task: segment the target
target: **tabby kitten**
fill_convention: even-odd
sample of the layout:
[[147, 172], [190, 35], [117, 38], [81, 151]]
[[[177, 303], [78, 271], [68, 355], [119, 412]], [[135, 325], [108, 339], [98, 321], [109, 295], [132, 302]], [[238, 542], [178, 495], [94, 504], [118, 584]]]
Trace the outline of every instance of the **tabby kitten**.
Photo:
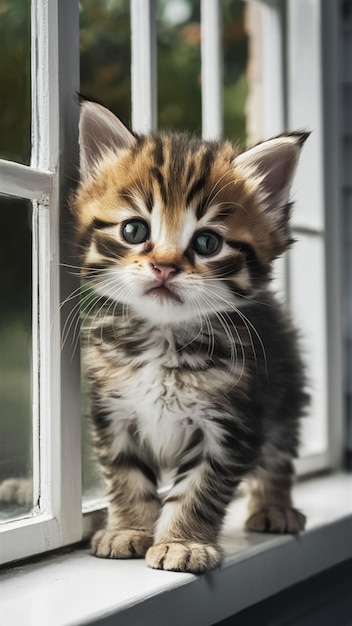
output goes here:
[[[210, 142], [183, 134], [164, 133], [141, 136], [131, 133], [110, 111], [95, 103], [83, 102], [80, 123], [81, 181], [73, 205], [81, 245], [82, 273], [98, 296], [98, 308], [90, 329], [86, 364], [91, 390], [94, 438], [110, 501], [106, 528], [97, 532], [92, 541], [92, 554], [107, 558], [144, 558], [151, 568], [199, 573], [217, 566], [221, 558], [218, 540], [226, 508], [242, 478], [251, 476], [254, 482], [246, 525], [249, 530], [296, 534], [304, 528], [306, 518], [292, 506], [293, 458], [297, 453], [299, 419], [305, 407], [304, 377], [294, 328], [268, 288], [272, 261], [290, 246], [288, 192], [306, 133], [292, 133], [271, 139], [241, 154], [230, 142]], [[172, 473], [172, 487], [164, 498], [157, 489], [164, 470]]]

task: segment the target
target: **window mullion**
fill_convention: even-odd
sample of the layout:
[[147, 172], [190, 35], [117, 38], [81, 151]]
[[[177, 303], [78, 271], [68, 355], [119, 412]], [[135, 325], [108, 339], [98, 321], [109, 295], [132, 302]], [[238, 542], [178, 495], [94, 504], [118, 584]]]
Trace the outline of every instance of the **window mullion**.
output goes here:
[[144, 133], [156, 129], [157, 125], [157, 62], [156, 39], [156, 0], [131, 0], [131, 47], [132, 65], [131, 69], [132, 91], [132, 126], [134, 131]]
[[52, 1], [32, 0], [32, 32], [31, 55], [32, 85], [32, 144], [31, 163], [32, 167], [51, 170], [57, 173], [59, 146], [59, 88], [58, 61], [58, 5], [57, 0]]
[[[59, 148], [59, 205], [58, 227], [54, 230], [59, 235], [60, 287], [60, 302], [65, 302], [72, 292], [79, 288], [80, 282], [77, 272], [64, 270], [63, 264], [78, 265], [78, 259], [72, 249], [74, 234], [71, 216], [67, 204], [73, 181], [77, 180], [78, 162], [78, 136], [79, 106], [77, 94], [79, 90], [79, 0], [59, 0], [57, 4], [58, 18], [58, 71], [59, 81], [58, 90], [59, 118], [60, 122], [58, 142]], [[60, 407], [61, 471], [60, 518], [63, 544], [81, 539], [82, 533], [82, 484], [81, 443], [81, 391], [80, 360], [79, 323], [71, 325], [72, 330], [66, 332], [64, 345], [64, 330], [72, 322], [72, 300], [70, 306], [60, 305], [60, 366], [61, 370]], [[58, 373], [53, 360], [51, 366], [51, 375], [54, 381]], [[58, 314], [54, 306], [51, 310], [51, 316]], [[56, 267], [52, 266], [52, 272], [56, 277]], [[56, 115], [55, 108], [52, 113]]]
[[285, 84], [284, 77], [285, 49], [284, 45], [285, 39], [284, 8], [284, 3], [280, 0], [263, 0], [263, 7], [263, 115], [264, 137], [270, 137], [275, 136], [285, 131]]
[[303, 344], [309, 369], [310, 388], [312, 400], [309, 416], [302, 422], [302, 464], [310, 462], [316, 471], [325, 458], [325, 467], [334, 463], [331, 453], [331, 438], [329, 434], [329, 422], [340, 420], [340, 416], [328, 412], [331, 390], [328, 372], [328, 329], [326, 315], [329, 292], [326, 287], [326, 252], [325, 239], [326, 235], [324, 209], [325, 204], [323, 170], [323, 128], [321, 20], [321, 2], [314, 0], [287, 0], [287, 122], [289, 130], [304, 129], [313, 131], [302, 152], [294, 182], [292, 194], [296, 204], [292, 219], [293, 232], [297, 234], [298, 243], [290, 252], [289, 277], [290, 299], [294, 316], [302, 330]]
[[80, 393], [79, 358], [73, 347], [72, 337], [68, 337], [66, 345], [62, 347], [62, 332], [70, 311], [59, 304], [79, 285], [76, 278], [63, 276], [62, 263], [73, 263], [62, 237], [68, 213], [65, 205], [69, 182], [73, 179], [72, 168], [77, 162], [77, 149], [78, 105], [76, 98], [79, 82], [79, 38], [78, 1], [66, 0], [34, 0], [32, 5], [33, 35], [32, 41], [33, 119], [32, 133], [33, 141], [32, 167], [46, 168], [53, 172], [53, 183], [48, 198], [38, 200], [35, 205], [37, 232], [37, 289], [34, 285], [34, 297], [38, 296], [38, 323], [34, 337], [38, 338], [37, 353], [34, 352], [34, 382], [38, 379], [39, 387], [36, 403], [38, 407], [36, 434], [40, 433], [35, 442], [39, 456], [35, 485], [38, 489], [40, 514], [51, 514], [58, 524], [58, 536], [54, 540], [59, 546], [80, 539], [82, 521], [81, 517]]
[[204, 139], [212, 140], [221, 138], [223, 131], [223, 93], [222, 70], [222, 21], [221, 4], [216, 0], [201, 0], [201, 60], [202, 82], [202, 135]]

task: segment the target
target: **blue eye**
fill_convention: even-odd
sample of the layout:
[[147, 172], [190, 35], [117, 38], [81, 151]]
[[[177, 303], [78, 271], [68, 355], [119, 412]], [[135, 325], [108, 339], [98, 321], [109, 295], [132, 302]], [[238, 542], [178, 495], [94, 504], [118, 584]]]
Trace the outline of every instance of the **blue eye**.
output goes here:
[[149, 228], [147, 224], [144, 220], [132, 219], [124, 224], [122, 231], [122, 234], [126, 242], [133, 244], [137, 244], [145, 242], [149, 237]]
[[222, 238], [214, 232], [208, 231], [199, 231], [195, 236], [193, 240], [193, 248], [197, 254], [204, 256], [210, 256], [214, 254], [218, 251], [220, 247], [222, 242]]

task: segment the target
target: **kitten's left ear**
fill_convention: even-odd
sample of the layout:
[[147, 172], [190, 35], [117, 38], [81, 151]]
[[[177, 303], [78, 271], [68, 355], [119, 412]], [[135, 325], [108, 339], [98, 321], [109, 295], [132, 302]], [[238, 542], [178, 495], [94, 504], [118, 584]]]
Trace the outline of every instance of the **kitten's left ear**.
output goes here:
[[[257, 182], [258, 189], [263, 192], [265, 199], [264, 201], [268, 210], [281, 213], [280, 209], [282, 209], [287, 206], [289, 198], [289, 193], [301, 149], [310, 132], [298, 132], [284, 135], [266, 141], [244, 152], [234, 159], [233, 164], [236, 168], [243, 172], [247, 178]], [[277, 217], [280, 220], [279, 214]]]
[[101, 105], [87, 100], [84, 100], [81, 104], [79, 130], [80, 160], [80, 175], [84, 178], [88, 177], [94, 170], [98, 162], [107, 149], [111, 149], [115, 152], [131, 147], [136, 141], [135, 137], [127, 128], [112, 112]]

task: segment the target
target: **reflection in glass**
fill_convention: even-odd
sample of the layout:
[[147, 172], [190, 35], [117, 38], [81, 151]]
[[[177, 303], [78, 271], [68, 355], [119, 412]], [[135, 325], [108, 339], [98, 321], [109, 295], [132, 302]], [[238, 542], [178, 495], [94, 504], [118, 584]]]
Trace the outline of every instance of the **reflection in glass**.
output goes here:
[[0, 110], [0, 158], [10, 159], [26, 164], [30, 164], [31, 148], [31, 44], [30, 20], [31, 6], [30, 0], [5, 0], [0, 3], [1, 14], [0, 19], [0, 81], [1, 87]]
[[32, 264], [31, 203], [22, 199], [0, 197], [0, 281], [1, 287], [0, 310], [0, 501], [0, 520], [16, 517], [30, 511], [32, 507], [32, 496], [32, 383], [31, 379], [32, 297]]

